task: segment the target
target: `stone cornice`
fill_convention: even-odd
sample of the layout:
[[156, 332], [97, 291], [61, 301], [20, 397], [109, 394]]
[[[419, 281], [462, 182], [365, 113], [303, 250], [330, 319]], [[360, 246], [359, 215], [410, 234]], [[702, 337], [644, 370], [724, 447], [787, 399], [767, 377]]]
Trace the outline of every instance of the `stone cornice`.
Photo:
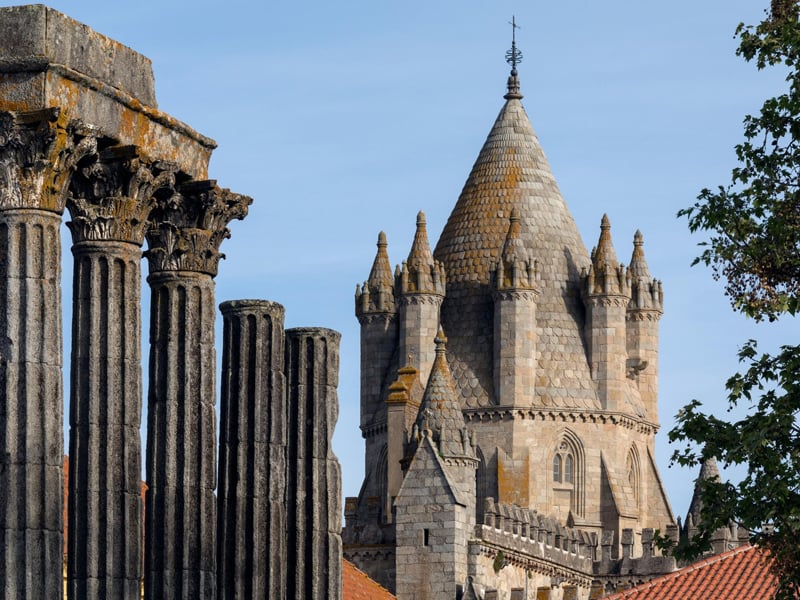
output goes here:
[[357, 319], [362, 326], [378, 321], [387, 322], [395, 321], [397, 318], [397, 312], [375, 312], [373, 313], [362, 313], [357, 315]]
[[463, 408], [464, 419], [468, 423], [514, 420], [533, 420], [570, 423], [589, 423], [618, 425], [644, 434], [653, 435], [658, 431], [660, 425], [625, 413], [614, 411], [602, 411], [587, 409], [582, 411], [571, 409], [535, 408], [489, 407], [471, 408]]
[[70, 178], [79, 161], [96, 150], [96, 142], [93, 137], [76, 135], [74, 126], [68, 127], [68, 120], [64, 113], [56, 108], [25, 112], [0, 112], [0, 210], [27, 208], [44, 210], [59, 213], [63, 212]]
[[214, 180], [187, 183], [180, 187], [177, 193], [166, 199], [159, 199], [152, 213], [147, 233], [148, 249], [144, 254], [148, 258], [151, 273], [163, 271], [194, 271], [216, 276], [219, 262], [225, 255], [218, 251], [222, 241], [231, 235], [227, 225], [232, 219], [244, 219], [252, 199], [217, 186]]
[[51, 62], [47, 57], [32, 56], [19, 59], [0, 59], [0, 73], [34, 72], [51, 72], [101, 94], [121, 104], [131, 110], [139, 113], [167, 128], [186, 136], [209, 150], [214, 150], [218, 146], [214, 140], [203, 135], [184, 123], [165, 113], [144, 104], [129, 94], [113, 86], [79, 72], [65, 65]]
[[536, 300], [540, 293], [538, 289], [532, 288], [506, 288], [508, 289], [497, 290], [493, 291], [492, 296], [494, 301], [526, 301], [531, 302]]
[[398, 300], [400, 305], [404, 306], [411, 305], [420, 305], [429, 304], [438, 306], [441, 305], [444, 296], [432, 293], [407, 293], [399, 296]]
[[[477, 529], [482, 537], [470, 540], [470, 545], [477, 545], [480, 553], [493, 560], [501, 550], [509, 564], [541, 575], [560, 578], [566, 583], [588, 588], [593, 580], [591, 559], [575, 556], [573, 560], [575, 567], [560, 564], [553, 559], [560, 555], [567, 557], [568, 553], [534, 542], [529, 542], [540, 547], [539, 556], [532, 553], [529, 544], [521, 544], [516, 535], [505, 534], [479, 525]], [[515, 546], [524, 546], [516, 549]]]
[[628, 306], [630, 300], [629, 296], [618, 294], [592, 294], [584, 296], [584, 300], [587, 305], [596, 306], [603, 306], [607, 307], [612, 306], [624, 308]]
[[387, 431], [387, 424], [385, 420], [378, 422], [374, 422], [369, 425], [361, 426], [362, 436], [365, 439], [376, 436], [376, 435], [385, 434]]
[[629, 308], [626, 316], [626, 320], [631, 321], [651, 321], [655, 322], [659, 321], [663, 314], [663, 310], [653, 309], [647, 309]]

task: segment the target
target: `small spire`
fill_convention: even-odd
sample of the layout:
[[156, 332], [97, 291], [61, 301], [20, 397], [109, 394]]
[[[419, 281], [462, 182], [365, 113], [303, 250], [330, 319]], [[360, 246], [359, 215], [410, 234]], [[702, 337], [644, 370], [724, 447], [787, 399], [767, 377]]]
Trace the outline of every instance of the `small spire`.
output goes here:
[[638, 230], [635, 232], [633, 245], [634, 245], [633, 251], [630, 263], [631, 274], [633, 278], [643, 278], [647, 280], [651, 278], [643, 249], [643, 237], [641, 232]]
[[[440, 325], [435, 339], [436, 354], [419, 409], [416, 425], [420, 433], [430, 431], [432, 440], [438, 447], [441, 457], [474, 457], [474, 449], [471, 443], [465, 443], [469, 438], [459, 401], [456, 394], [455, 385], [446, 356], [446, 347], [447, 339]], [[416, 449], [413, 444], [410, 449], [413, 453]]]
[[382, 230], [378, 236], [377, 247], [378, 249], [367, 281], [363, 283], [363, 288], [356, 288], [356, 313], [359, 318], [364, 314], [379, 313], [391, 313], [395, 310], [394, 287], [394, 281], [387, 251], [387, 239], [385, 234]]
[[447, 339], [440, 323], [437, 334], [434, 340], [435, 346], [435, 350], [436, 354], [445, 354], [446, 350]]
[[407, 259], [403, 264], [401, 271], [401, 293], [419, 293], [444, 295], [444, 282], [445, 278], [444, 269], [440, 263], [434, 260], [428, 239], [426, 225], [426, 218], [424, 212], [420, 211], [417, 216], [415, 236]]
[[507, 82], [508, 92], [504, 96], [505, 100], [516, 99], [524, 98], [520, 92], [520, 87], [516, 65], [522, 62], [523, 57], [522, 52], [516, 47], [515, 32], [519, 27], [515, 21], [515, 16], [512, 15], [512, 21], [508, 24], [512, 24], [512, 44], [511, 49], [507, 51], [505, 57], [507, 63], [511, 65], [511, 72]]
[[610, 221], [607, 214], [603, 214], [600, 227], [601, 231], [600, 237], [594, 253], [594, 261], [595, 270], [601, 272], [605, 270], [606, 265], [612, 269], [617, 269], [619, 264], [611, 237], [611, 228]]
[[409, 255], [406, 263], [411, 267], [419, 268], [433, 264], [433, 259], [427, 235], [426, 222], [426, 217], [423, 211], [419, 211], [416, 221], [416, 230], [415, 235]]

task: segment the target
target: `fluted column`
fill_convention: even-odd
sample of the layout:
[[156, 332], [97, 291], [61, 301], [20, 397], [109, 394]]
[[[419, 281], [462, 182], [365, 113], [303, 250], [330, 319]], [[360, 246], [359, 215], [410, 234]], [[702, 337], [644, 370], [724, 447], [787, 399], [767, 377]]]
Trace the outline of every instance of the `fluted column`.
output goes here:
[[74, 175], [67, 205], [72, 218], [68, 225], [72, 234], [74, 262], [72, 344], [70, 387], [70, 464], [68, 520], [68, 597], [72, 600], [91, 598], [138, 600], [141, 592], [142, 529], [141, 470], [141, 306], [141, 248], [147, 216], [153, 205], [155, 190], [172, 185], [173, 175], [167, 170], [156, 177], [136, 156], [132, 148], [114, 148], [82, 168]]
[[287, 558], [286, 487], [287, 418], [284, 369], [284, 307], [274, 302], [253, 300], [223, 302], [220, 307], [224, 320], [218, 506], [218, 599], [223, 600], [286, 599]]
[[0, 113], [0, 309], [0, 600], [35, 600], [61, 597], [63, 586], [63, 429], [60, 236], [60, 226], [66, 189], [73, 166], [83, 152], [66, 129], [66, 119], [55, 109], [24, 113]]
[[147, 236], [151, 294], [150, 355], [146, 472], [145, 597], [152, 600], [210, 600], [216, 598], [216, 501], [214, 495], [216, 484], [215, 360], [214, 339], [214, 280], [220, 258], [219, 245], [229, 234], [226, 224], [233, 218], [243, 218], [251, 199], [217, 187], [213, 180], [183, 185], [179, 193], [160, 203], [153, 212]]
[[337, 395], [340, 333], [322, 328], [298, 328], [286, 330], [286, 363], [289, 424], [288, 433], [288, 551], [289, 578], [287, 584], [287, 597], [299, 600], [336, 600], [341, 598], [342, 545], [341, 540], [341, 481], [340, 466], [330, 444], [338, 414], [338, 399]]

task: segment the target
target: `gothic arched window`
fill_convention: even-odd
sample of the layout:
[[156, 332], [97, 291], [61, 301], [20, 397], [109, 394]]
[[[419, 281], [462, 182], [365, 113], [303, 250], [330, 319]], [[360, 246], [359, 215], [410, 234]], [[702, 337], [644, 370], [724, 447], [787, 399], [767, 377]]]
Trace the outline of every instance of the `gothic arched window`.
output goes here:
[[553, 481], [557, 483], [566, 484], [574, 484], [574, 461], [572, 449], [568, 443], [562, 442], [556, 452], [553, 459]]
[[565, 429], [559, 437], [559, 442], [553, 454], [552, 462], [553, 482], [553, 498], [563, 498], [555, 501], [564, 507], [568, 501], [570, 510], [577, 517], [583, 517], [585, 510], [585, 460], [583, 446], [579, 438], [570, 429]]
[[562, 459], [561, 455], [557, 453], [553, 459], [553, 482], [561, 482], [562, 476]]

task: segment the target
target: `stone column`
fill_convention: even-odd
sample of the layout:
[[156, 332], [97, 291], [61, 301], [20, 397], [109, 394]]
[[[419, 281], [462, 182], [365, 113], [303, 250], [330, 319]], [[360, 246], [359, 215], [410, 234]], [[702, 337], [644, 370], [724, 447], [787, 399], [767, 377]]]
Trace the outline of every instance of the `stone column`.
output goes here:
[[216, 484], [216, 444], [214, 319], [214, 280], [221, 255], [218, 249], [223, 239], [230, 235], [226, 225], [233, 218], [244, 218], [251, 199], [217, 187], [212, 180], [183, 185], [178, 194], [159, 204], [152, 214], [147, 236], [151, 294], [150, 354], [146, 472], [145, 598], [152, 600], [210, 600], [216, 598], [216, 501], [214, 495]]
[[289, 424], [288, 431], [288, 556], [287, 565], [291, 565], [287, 586], [287, 597], [299, 600], [341, 600], [342, 545], [341, 540], [341, 477], [339, 463], [332, 450], [331, 441], [338, 414], [338, 399], [337, 394], [340, 333], [325, 328], [297, 328], [286, 331], [286, 363]]
[[63, 588], [63, 431], [60, 230], [66, 187], [75, 162], [80, 158], [83, 147], [75, 148], [66, 127], [66, 119], [55, 109], [24, 113], [0, 113], [0, 600], [35, 600], [61, 597]]
[[286, 484], [287, 420], [284, 367], [284, 307], [274, 302], [252, 300], [224, 302], [220, 307], [224, 319], [219, 470], [217, 551], [218, 559], [218, 600], [249, 599], [285, 600], [287, 569]]
[[155, 178], [130, 147], [117, 147], [103, 152], [98, 159], [79, 169], [73, 178], [67, 206], [73, 220], [67, 223], [72, 235], [74, 260], [72, 350], [70, 385], [70, 464], [68, 520], [68, 597], [72, 600], [88, 598], [139, 600], [141, 591], [142, 529], [141, 470], [141, 306], [141, 250], [147, 216], [153, 205], [155, 191], [174, 182], [172, 171], [165, 171]]

